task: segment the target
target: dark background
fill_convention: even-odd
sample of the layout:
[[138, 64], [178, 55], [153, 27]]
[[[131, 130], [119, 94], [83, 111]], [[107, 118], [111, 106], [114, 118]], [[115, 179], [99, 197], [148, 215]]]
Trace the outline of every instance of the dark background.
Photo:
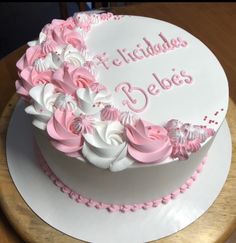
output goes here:
[[[38, 37], [39, 34], [44, 25], [50, 22], [55, 18], [61, 18], [59, 6], [59, 2], [0, 2], [0, 21], [1, 25], [0, 30], [0, 58], [2, 58], [9, 53], [26, 43]], [[73, 13], [79, 11], [78, 5], [74, 2], [67, 2], [67, 8], [69, 16], [75, 14]], [[90, 5], [88, 4], [88, 10]]]
[[[0, 21], [1, 25], [0, 30], [0, 59], [7, 55], [9, 53], [30, 41], [37, 38], [41, 30], [45, 24], [50, 23], [53, 19], [58, 18], [62, 18], [60, 11], [59, 2], [0, 2]], [[79, 2], [64, 2], [69, 16], [72, 16], [74, 13], [79, 11]], [[120, 6], [130, 4], [136, 4], [133, 2], [100, 2], [103, 4], [108, 4], [111, 6]], [[87, 4], [86, 10], [90, 10], [92, 6], [92, 2], [86, 2]]]

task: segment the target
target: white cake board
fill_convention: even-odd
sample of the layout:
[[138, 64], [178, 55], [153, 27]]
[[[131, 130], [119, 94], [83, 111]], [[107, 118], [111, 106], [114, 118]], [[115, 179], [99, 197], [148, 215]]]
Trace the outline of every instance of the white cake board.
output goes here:
[[174, 233], [182, 229], [190, 224], [203, 214], [212, 204], [220, 192], [225, 182], [229, 171], [231, 160], [231, 138], [228, 126], [226, 120], [223, 124], [209, 152], [208, 158], [203, 170], [199, 175], [197, 181], [193, 183], [192, 187], [183, 194], [165, 205], [161, 205], [156, 208], [125, 213], [109, 213], [105, 210], [99, 210], [77, 203], [59, 190], [38, 166], [38, 161], [34, 153], [33, 146], [33, 138], [30, 118], [25, 115], [23, 103], [19, 102], [16, 107], [9, 125], [7, 137], [7, 160], [11, 176], [19, 192], [32, 210], [41, 218], [50, 225], [66, 234], [79, 239], [92, 242], [123, 242], [121, 243], [145, 242], [159, 239]]

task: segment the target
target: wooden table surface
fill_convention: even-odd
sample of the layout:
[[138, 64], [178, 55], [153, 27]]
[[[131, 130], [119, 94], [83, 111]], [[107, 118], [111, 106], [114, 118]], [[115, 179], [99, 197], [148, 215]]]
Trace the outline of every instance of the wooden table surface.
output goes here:
[[[138, 15], [155, 18], [170, 22], [183, 28], [197, 37], [207, 45], [215, 54], [221, 63], [225, 71], [229, 81], [230, 97], [230, 104], [227, 119], [230, 127], [233, 143], [233, 155], [232, 164], [229, 176], [223, 190], [211, 208], [201, 217], [187, 228], [170, 237], [161, 240], [160, 242], [190, 242], [194, 243], [199, 242], [204, 242], [208, 243], [215, 242], [224, 242], [236, 228], [236, 140], [236, 46], [236, 3], [143, 3], [141, 4], [113, 8], [112, 12], [118, 14]], [[11, 200], [7, 200], [0, 197], [0, 201], [2, 209], [0, 209], [0, 243], [11, 243], [22, 242], [22, 239], [29, 242], [78, 242], [48, 226], [33, 213], [27, 206], [21, 198], [12, 184], [7, 171], [0, 171], [0, 176], [6, 179], [1, 181], [0, 190], [0, 196], [4, 188], [10, 195], [14, 195]], [[0, 124], [0, 130], [3, 131], [7, 120], [11, 110], [16, 101], [15, 96], [11, 101], [12, 104], [7, 103], [15, 92], [14, 82], [17, 78], [15, 64], [26, 48], [26, 45], [18, 49], [7, 56], [0, 61], [0, 112], [6, 107], [3, 118]], [[12, 210], [18, 211], [22, 217], [12, 219], [6, 209], [9, 209], [9, 205]], [[6, 135], [1, 133], [1, 139]]]

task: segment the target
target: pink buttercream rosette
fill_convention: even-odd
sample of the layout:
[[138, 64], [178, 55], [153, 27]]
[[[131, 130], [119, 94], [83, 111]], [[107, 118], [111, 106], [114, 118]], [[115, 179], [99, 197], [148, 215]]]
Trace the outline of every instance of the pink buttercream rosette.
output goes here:
[[71, 44], [71, 45], [79, 50], [81, 50], [85, 48], [85, 43], [83, 38], [77, 30], [76, 32], [76, 24], [73, 18], [71, 17], [66, 20], [60, 20], [56, 19], [52, 21], [52, 23], [45, 26], [42, 31], [44, 33], [48, 36], [45, 43], [57, 43], [57, 45], [62, 45]]
[[133, 125], [127, 124], [125, 129], [125, 133], [127, 138], [128, 146], [128, 154], [134, 159], [141, 163], [156, 163], [160, 162], [164, 160], [171, 154], [172, 150], [172, 146], [169, 138], [167, 134], [167, 130], [165, 128], [145, 122], [140, 119]]
[[30, 90], [37, 85], [49, 83], [51, 82], [52, 75], [52, 71], [49, 70], [44, 72], [39, 72], [35, 70], [36, 69], [31, 66], [29, 66], [21, 71], [19, 75], [22, 78], [18, 80], [15, 82], [17, 93], [21, 95], [26, 99], [28, 98]]
[[81, 156], [79, 152], [81, 149], [83, 145], [83, 140], [82, 133], [72, 131], [71, 127], [74, 122], [76, 118], [74, 114], [70, 111], [66, 110], [59, 110], [59, 109], [54, 112], [54, 114], [47, 124], [47, 131], [52, 140], [51, 141], [52, 145], [58, 150], [72, 157], [77, 157]]
[[70, 64], [66, 63], [63, 66], [54, 73], [52, 78], [52, 82], [57, 88], [60, 92], [72, 95], [75, 95], [77, 89], [80, 88], [86, 88], [90, 86], [91, 84], [95, 82], [95, 79], [93, 75], [86, 69], [82, 67], [78, 68]]
[[26, 68], [33, 65], [36, 59], [40, 58], [45, 56], [42, 51], [42, 49], [41, 45], [37, 45], [30, 47], [27, 49], [25, 54], [18, 60], [16, 64], [17, 68], [21, 71]]

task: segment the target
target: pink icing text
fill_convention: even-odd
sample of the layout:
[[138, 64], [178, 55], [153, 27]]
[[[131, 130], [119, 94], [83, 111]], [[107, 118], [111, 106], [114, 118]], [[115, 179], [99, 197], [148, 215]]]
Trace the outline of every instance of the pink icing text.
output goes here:
[[131, 83], [127, 82], [122, 82], [118, 84], [115, 88], [115, 92], [117, 92], [117, 93], [122, 91], [125, 97], [126, 98], [121, 101], [123, 105], [128, 107], [131, 111], [138, 113], [143, 112], [147, 107], [149, 102], [149, 98], [148, 95], [156, 96], [157, 94], [158, 96], [161, 91], [166, 91], [172, 89], [174, 86], [179, 87], [182, 85], [186, 84], [190, 85], [193, 81], [193, 77], [189, 74], [186, 71], [182, 70], [178, 73], [176, 73], [174, 68], [173, 67], [172, 71], [175, 72], [170, 78], [162, 78], [156, 73], [152, 73], [152, 76], [155, 82], [152, 83], [147, 86], [146, 90], [142, 88], [138, 87], [134, 87]]
[[[148, 97], [146, 93], [143, 89], [136, 87], [132, 86], [131, 84], [127, 82], [122, 82], [124, 83], [120, 83], [115, 89], [116, 92], [123, 91], [124, 94], [126, 95], [127, 99], [124, 99], [122, 102], [123, 105], [127, 105], [129, 109], [133, 111], [138, 113], [144, 111], [147, 106], [148, 102]], [[143, 100], [143, 104], [140, 105], [139, 108], [134, 106], [137, 104], [137, 100], [137, 99], [132, 96], [133, 94], [134, 93], [135, 93], [142, 96], [138, 100]]]
[[155, 44], [150, 41], [145, 37], [143, 37], [143, 45], [139, 44], [138, 43], [134, 49], [129, 51], [125, 48], [118, 48], [116, 51], [117, 57], [113, 58], [115, 59], [110, 59], [105, 52], [101, 54], [99, 54], [94, 57], [96, 65], [98, 66], [100, 65], [108, 71], [111, 66], [116, 67], [118, 67], [122, 65], [127, 64], [155, 56], [159, 55], [159, 54], [168, 52], [178, 48], [183, 48], [187, 46], [188, 45], [187, 41], [179, 37], [174, 38], [170, 40], [169, 41], [161, 31], [158, 36], [159, 36], [163, 43], [159, 43]]

